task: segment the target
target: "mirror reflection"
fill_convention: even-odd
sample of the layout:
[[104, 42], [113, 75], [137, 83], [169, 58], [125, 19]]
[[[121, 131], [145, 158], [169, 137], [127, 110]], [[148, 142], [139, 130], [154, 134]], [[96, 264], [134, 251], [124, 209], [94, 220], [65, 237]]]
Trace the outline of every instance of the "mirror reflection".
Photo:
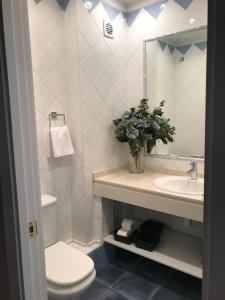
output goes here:
[[176, 127], [176, 132], [174, 137], [175, 141], [167, 145], [158, 142], [152, 153], [155, 154], [175, 156], [203, 158], [204, 154], [205, 118], [206, 73], [207, 39], [207, 29], [193, 30], [195, 31], [184, 32], [147, 41], [145, 41], [145, 68], [146, 72], [145, 77], [145, 92], [148, 99], [150, 99], [150, 106], [154, 107], [159, 104], [162, 100], [166, 100], [165, 109], [165, 115], [171, 119], [171, 123]]

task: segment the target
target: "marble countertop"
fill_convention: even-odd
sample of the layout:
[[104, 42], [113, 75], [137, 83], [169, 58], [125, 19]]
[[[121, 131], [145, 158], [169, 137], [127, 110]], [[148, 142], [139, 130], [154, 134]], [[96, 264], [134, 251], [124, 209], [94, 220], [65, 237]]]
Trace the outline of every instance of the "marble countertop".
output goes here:
[[193, 195], [181, 194], [165, 191], [160, 189], [153, 185], [153, 180], [158, 177], [166, 176], [171, 174], [160, 173], [155, 172], [147, 171], [141, 174], [134, 174], [130, 173], [128, 169], [122, 168], [117, 168], [109, 170], [102, 172], [96, 172], [94, 175], [94, 183], [100, 183], [108, 185], [115, 186], [137, 191], [156, 195], [178, 200], [187, 202], [191, 202], [195, 204], [202, 205], [204, 201], [203, 196], [199, 195]]

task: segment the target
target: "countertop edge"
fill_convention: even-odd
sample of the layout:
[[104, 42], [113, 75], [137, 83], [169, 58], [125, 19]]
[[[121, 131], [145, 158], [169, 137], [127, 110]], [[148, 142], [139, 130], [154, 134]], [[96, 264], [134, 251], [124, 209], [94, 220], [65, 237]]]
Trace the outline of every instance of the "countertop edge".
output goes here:
[[[93, 175], [93, 183], [104, 184], [104, 185], [113, 186], [125, 189], [128, 189], [132, 191], [141, 192], [148, 194], [154, 195], [156, 196], [165, 197], [171, 200], [178, 200], [186, 203], [190, 203], [195, 204], [201, 206], [203, 206], [204, 202], [204, 198], [202, 199], [193, 199], [192, 197], [188, 197], [187, 195], [183, 196], [179, 194], [171, 193], [161, 190], [154, 190], [136, 187], [137, 186], [133, 186], [122, 184], [118, 182], [111, 182], [102, 178], [108, 175], [120, 172], [120, 171], [126, 170], [126, 168], [124, 165], [123, 167], [119, 167], [111, 169], [108, 169], [104, 171], [99, 172], [95, 172]], [[167, 175], [170, 173], [153, 172], [149, 172], [152, 173], [155, 177], [155, 175], [158, 176]]]

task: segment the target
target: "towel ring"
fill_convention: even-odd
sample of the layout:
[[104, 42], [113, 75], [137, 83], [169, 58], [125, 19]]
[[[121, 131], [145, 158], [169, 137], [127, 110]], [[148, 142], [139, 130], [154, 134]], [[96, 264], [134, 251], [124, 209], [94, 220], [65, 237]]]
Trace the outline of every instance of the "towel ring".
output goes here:
[[63, 124], [62, 126], [66, 124], [66, 121], [65, 114], [59, 114], [56, 112], [51, 112], [49, 115], [49, 126], [50, 128], [54, 126], [52, 126], [52, 121], [57, 121], [58, 117], [62, 117], [63, 119]]

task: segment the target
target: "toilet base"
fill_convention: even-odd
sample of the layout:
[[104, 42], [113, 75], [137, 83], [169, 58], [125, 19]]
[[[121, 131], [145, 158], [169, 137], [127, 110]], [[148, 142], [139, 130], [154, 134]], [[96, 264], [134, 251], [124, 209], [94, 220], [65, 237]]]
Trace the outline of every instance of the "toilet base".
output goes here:
[[96, 272], [95, 269], [94, 269], [91, 275], [90, 275], [83, 281], [77, 285], [68, 289], [69, 288], [65, 289], [59, 288], [55, 286], [50, 286], [49, 283], [47, 287], [48, 295], [48, 300], [79, 300], [81, 295], [88, 289], [93, 282], [96, 276]]

